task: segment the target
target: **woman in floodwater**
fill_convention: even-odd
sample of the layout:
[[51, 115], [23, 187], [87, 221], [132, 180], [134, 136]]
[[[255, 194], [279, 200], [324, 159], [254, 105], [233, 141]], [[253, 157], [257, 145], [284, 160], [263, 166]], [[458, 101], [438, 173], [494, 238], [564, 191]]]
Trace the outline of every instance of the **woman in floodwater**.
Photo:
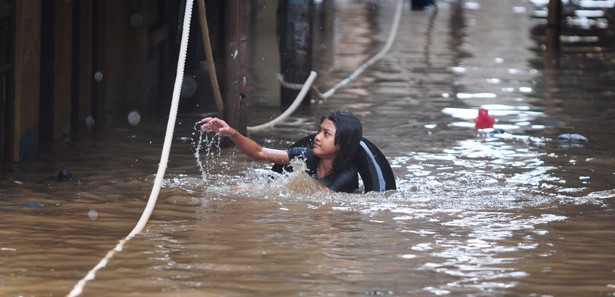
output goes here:
[[254, 141], [238, 132], [221, 119], [208, 117], [201, 120], [201, 131], [211, 131], [230, 138], [243, 153], [255, 160], [262, 160], [284, 165], [288, 165], [292, 159], [299, 158], [305, 161], [308, 174], [323, 182], [323, 191], [345, 192], [352, 193], [358, 189], [358, 176], [357, 169], [353, 164], [354, 157], [358, 150], [362, 136], [362, 126], [359, 120], [352, 113], [343, 111], [335, 111], [321, 118], [320, 125], [311, 148], [301, 147], [293, 147], [286, 150], [271, 149], [262, 147]]

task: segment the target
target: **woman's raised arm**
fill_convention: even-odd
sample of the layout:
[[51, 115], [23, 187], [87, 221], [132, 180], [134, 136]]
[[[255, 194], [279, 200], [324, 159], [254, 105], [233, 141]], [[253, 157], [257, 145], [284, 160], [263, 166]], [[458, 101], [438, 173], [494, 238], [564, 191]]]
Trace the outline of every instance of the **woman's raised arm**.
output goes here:
[[266, 148], [263, 147], [251, 139], [243, 135], [231, 127], [224, 121], [218, 118], [209, 117], [201, 120], [201, 131], [210, 131], [215, 132], [222, 136], [230, 138], [236, 145], [240, 151], [255, 160], [259, 160], [266, 161], [278, 164], [289, 164], [289, 158], [286, 150], [282, 150]]

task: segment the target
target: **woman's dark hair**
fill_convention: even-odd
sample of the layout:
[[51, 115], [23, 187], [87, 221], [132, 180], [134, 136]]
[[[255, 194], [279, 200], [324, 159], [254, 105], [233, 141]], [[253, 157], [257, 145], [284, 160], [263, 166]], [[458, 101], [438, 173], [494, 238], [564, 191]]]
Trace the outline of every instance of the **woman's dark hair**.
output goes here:
[[337, 174], [340, 171], [348, 167], [354, 167], [353, 161], [360, 145], [360, 141], [362, 137], [362, 126], [358, 118], [350, 112], [342, 111], [334, 111], [321, 118], [321, 123], [326, 119], [328, 119], [336, 125], [335, 144], [340, 146], [340, 153], [338, 153], [333, 161], [333, 167], [329, 175]]

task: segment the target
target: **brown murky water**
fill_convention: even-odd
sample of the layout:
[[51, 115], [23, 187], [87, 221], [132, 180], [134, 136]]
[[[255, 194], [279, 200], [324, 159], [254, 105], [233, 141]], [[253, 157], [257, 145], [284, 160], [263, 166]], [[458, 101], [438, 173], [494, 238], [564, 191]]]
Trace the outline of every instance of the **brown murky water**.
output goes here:
[[[482, 0], [457, 2], [440, 1], [438, 11], [410, 11], [406, 2], [397, 39], [390, 53], [327, 102], [306, 107], [274, 130], [251, 134], [258, 142], [275, 147], [285, 147], [314, 129], [320, 115], [333, 109], [347, 109], [361, 116], [367, 138], [378, 145], [390, 160], [397, 178], [398, 191], [350, 195], [313, 193], [291, 190], [283, 183], [267, 183], [269, 164], [255, 163], [230, 149], [199, 152], [206, 172], [200, 173], [191, 143], [175, 141], [160, 198], [145, 231], [134, 238], [85, 286], [85, 296], [615, 296], [615, 222], [613, 218], [615, 168], [613, 42], [606, 33], [590, 43], [566, 43], [560, 69], [544, 70], [541, 50], [532, 32], [540, 31], [541, 19], [532, 18], [535, 8], [527, 1]], [[42, 149], [37, 162], [27, 162], [0, 181], [0, 296], [64, 296], [137, 223], [149, 195], [159, 159], [164, 131], [163, 125], [118, 123], [100, 134]], [[334, 72], [322, 75], [318, 85], [325, 91], [383, 46], [394, 15], [394, 1], [338, 1]], [[252, 44], [252, 56], [262, 58], [250, 71], [259, 84], [252, 86], [250, 125], [261, 124], [277, 113], [277, 85], [264, 78], [275, 73], [276, 56], [268, 46], [271, 32]], [[472, 121], [479, 106], [487, 107], [505, 133], [491, 134], [474, 131]], [[192, 127], [199, 116], [181, 115], [175, 135], [194, 138]], [[588, 143], [569, 143], [556, 140], [561, 133], [579, 133], [590, 139]], [[60, 168], [69, 168], [78, 180], [58, 183], [53, 178]]]

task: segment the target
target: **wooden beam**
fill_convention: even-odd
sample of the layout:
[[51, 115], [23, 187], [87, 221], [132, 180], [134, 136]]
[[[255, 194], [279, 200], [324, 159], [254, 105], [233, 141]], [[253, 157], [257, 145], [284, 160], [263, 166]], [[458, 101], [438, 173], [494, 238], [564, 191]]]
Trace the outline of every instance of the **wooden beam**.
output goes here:
[[76, 1], [78, 19], [72, 21], [77, 31], [77, 38], [78, 44], [72, 48], [77, 48], [78, 52], [78, 73], [72, 73], [76, 76], [77, 82], [77, 94], [72, 94], [77, 96], [78, 102], [77, 113], [77, 123], [78, 127], [85, 127], [85, 119], [92, 114], [92, 84], [93, 80], [92, 57], [92, 48], [93, 9], [93, 5], [92, 1]]
[[223, 118], [224, 116], [224, 108], [220, 91], [219, 84], [217, 77], [216, 69], [213, 57], [212, 46], [210, 40], [210, 36], [207, 22], [206, 11], [204, 0], [197, 0], [199, 9], [199, 17], [201, 29], [201, 37], [206, 57], [211, 84], [218, 113], [218, 117]]
[[[314, 2], [311, 0], [280, 0], [278, 10], [279, 49], [281, 73], [284, 77], [285, 82], [303, 84], [309, 76], [312, 70], [312, 54]], [[280, 90], [281, 98], [281, 104], [286, 106], [291, 105], [301, 90], [287, 88], [282, 85]], [[311, 95], [308, 93], [304, 99], [303, 103], [309, 103]]]
[[14, 113], [14, 135], [12, 153], [12, 161], [18, 161], [25, 153], [36, 150], [38, 143], [38, 120], [39, 116], [40, 60], [41, 8], [41, 4], [39, 0], [20, 0], [14, 2], [16, 7], [15, 22], [15, 101], [13, 115]]
[[246, 37], [245, 20], [247, 16], [247, 6], [245, 0], [229, 0], [224, 2], [225, 6], [225, 67], [226, 113], [224, 117], [229, 124], [243, 134], [247, 133], [246, 92], [246, 69], [245, 64], [246, 42]]
[[45, 79], [53, 80], [53, 96], [54, 102], [53, 107], [53, 111], [42, 111], [45, 112], [53, 112], [53, 138], [57, 139], [70, 134], [71, 114], [71, 99], [72, 97], [71, 88], [73, 53], [73, 37], [73, 1], [57, 0], [55, 1], [54, 40], [53, 38], [54, 54], [53, 76], [44, 78]]
[[546, 30], [546, 34], [545, 38], [546, 42], [545, 62], [547, 67], [555, 66], [559, 64], [559, 55], [561, 47], [560, 34], [561, 36], [562, 9], [562, 5], [561, 0], [550, 0], [548, 6], [548, 12]]

